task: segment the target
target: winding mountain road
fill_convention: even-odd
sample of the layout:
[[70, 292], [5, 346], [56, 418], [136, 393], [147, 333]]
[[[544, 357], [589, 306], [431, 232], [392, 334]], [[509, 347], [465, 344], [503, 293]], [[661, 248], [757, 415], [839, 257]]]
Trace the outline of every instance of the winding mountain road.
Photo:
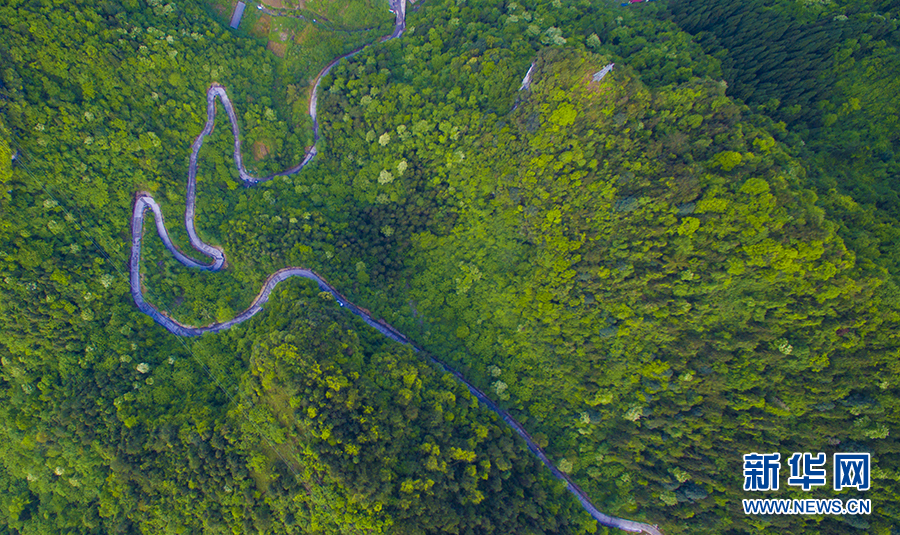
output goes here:
[[[152, 211], [158, 234], [166, 247], [182, 265], [202, 270], [219, 271], [225, 264], [225, 254], [221, 249], [205, 243], [198, 237], [195, 226], [196, 179], [199, 152], [205, 139], [213, 131], [216, 112], [215, 99], [220, 99], [231, 125], [234, 141], [234, 158], [241, 181], [250, 186], [281, 176], [295, 174], [308, 165], [317, 154], [315, 142], [320, 138], [316, 106], [321, 79], [341, 60], [357, 54], [360, 49], [335, 59], [320, 72], [315, 81], [309, 105], [309, 112], [314, 124], [314, 143], [297, 166], [264, 178], [252, 177], [243, 166], [238, 122], [231, 102], [223, 86], [214, 83], [207, 92], [207, 120], [205, 126], [192, 145], [186, 195], [185, 224], [192, 247], [212, 260], [207, 263], [192, 258], [176, 248], [170, 238], [159, 206], [149, 192], [136, 193], [131, 223], [132, 237], [130, 264], [130, 290], [137, 307], [168, 331], [178, 336], [194, 336], [226, 330], [249, 319], [261, 311], [275, 287], [281, 282], [292, 277], [301, 277], [314, 280], [321, 290], [330, 293], [339, 305], [347, 309], [389, 339], [409, 346], [427, 358], [430, 362], [456, 377], [484, 406], [495, 413], [525, 441], [530, 451], [559, 479], [564, 481], [568, 489], [596, 521], [602, 525], [630, 532], [663, 535], [657, 526], [615, 517], [600, 512], [590, 501], [586, 494], [569, 477], [555, 466], [518, 421], [470, 382], [459, 372], [440, 360], [424, 352], [404, 335], [382, 320], [375, 320], [369, 311], [352, 303], [319, 275], [307, 268], [289, 267], [277, 271], [267, 278], [260, 291], [249, 307], [229, 321], [198, 327], [183, 324], [165, 314], [144, 299], [140, 271], [140, 260], [145, 214]], [[396, 16], [395, 28], [391, 35], [383, 38], [381, 42], [400, 37], [405, 29], [405, 0], [390, 0], [392, 9]]]

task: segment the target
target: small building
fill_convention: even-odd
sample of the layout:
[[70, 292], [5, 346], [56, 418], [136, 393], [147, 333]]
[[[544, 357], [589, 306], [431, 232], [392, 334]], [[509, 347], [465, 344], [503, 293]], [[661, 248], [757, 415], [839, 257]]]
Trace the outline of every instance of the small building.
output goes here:
[[239, 1], [236, 6], [231, 21], [230, 26], [232, 29], [236, 29], [239, 27], [246, 5], [244, 2]]

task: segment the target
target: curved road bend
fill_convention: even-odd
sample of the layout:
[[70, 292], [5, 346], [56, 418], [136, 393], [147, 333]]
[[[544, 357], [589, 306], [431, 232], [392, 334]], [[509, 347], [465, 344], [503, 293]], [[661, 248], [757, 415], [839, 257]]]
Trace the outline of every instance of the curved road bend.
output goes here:
[[[234, 158], [241, 181], [250, 186], [281, 176], [297, 173], [310, 163], [317, 153], [315, 143], [306, 153], [303, 159], [297, 166], [264, 178], [256, 178], [249, 174], [243, 166], [238, 122], [231, 101], [222, 85], [213, 84], [207, 92], [207, 123], [192, 145], [186, 194], [185, 225], [193, 248], [212, 259], [209, 263], [201, 262], [179, 251], [171, 241], [160, 208], [149, 192], [136, 193], [131, 223], [132, 237], [130, 264], [130, 290], [137, 307], [168, 331], [178, 336], [194, 336], [226, 330], [249, 319], [261, 311], [275, 287], [281, 282], [294, 276], [314, 280], [321, 290], [330, 293], [339, 305], [347, 309], [389, 339], [407, 345], [423, 355], [435, 365], [457, 378], [481, 404], [496, 414], [525, 441], [529, 449], [551, 472], [555, 477], [565, 482], [568, 489], [596, 521], [602, 525], [629, 532], [663, 535], [657, 526], [606, 515], [595, 507], [584, 492], [564, 473], [556, 467], [523, 427], [506, 411], [501, 408], [482, 391], [471, 383], [459, 372], [442, 361], [424, 352], [396, 329], [382, 320], [375, 320], [369, 311], [352, 303], [318, 274], [308, 268], [290, 267], [279, 270], [269, 276], [250, 306], [229, 321], [200, 327], [185, 325], [163, 313], [144, 299], [140, 273], [140, 258], [145, 214], [148, 210], [153, 213], [158, 234], [166, 247], [182, 265], [202, 270], [219, 271], [225, 264], [225, 254], [221, 249], [205, 243], [198, 237], [195, 226], [196, 180], [198, 156], [206, 136], [212, 132], [216, 113], [215, 98], [220, 99], [231, 124], [234, 141]], [[357, 54], [361, 49], [336, 58], [317, 75], [310, 101], [309, 111], [314, 123], [314, 139], [318, 142], [319, 132], [316, 110], [318, 92], [321, 80], [340, 60]], [[405, 0], [390, 0], [392, 9], [397, 15], [395, 30], [381, 42], [400, 37], [405, 29]]]

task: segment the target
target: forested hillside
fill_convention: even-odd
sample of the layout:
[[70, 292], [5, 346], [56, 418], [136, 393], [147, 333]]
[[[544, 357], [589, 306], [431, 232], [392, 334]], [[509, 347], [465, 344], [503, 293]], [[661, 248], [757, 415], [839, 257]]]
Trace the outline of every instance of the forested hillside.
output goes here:
[[896, 3], [883, 1], [791, 2], [764, 0], [737, 3], [725, 1], [693, 2], [671, 0], [667, 16], [687, 31], [695, 34], [706, 51], [722, 61], [724, 78], [729, 82], [729, 95], [742, 99], [752, 107], [784, 123], [788, 130], [801, 136], [805, 147], [802, 151], [813, 187], [818, 189], [831, 216], [846, 222], [840, 232], [863, 257], [889, 269], [895, 276], [900, 270], [900, 263], [895, 245], [900, 237], [894, 223], [900, 216], [900, 197], [895, 180], [900, 170], [900, 118], [896, 95], [900, 92], [900, 12]]
[[[312, 167], [252, 188], [237, 187], [230, 133], [223, 118], [200, 152], [197, 223], [202, 238], [228, 252], [227, 270], [196, 273], [174, 262], [147, 225], [141, 268], [146, 299], [182, 322], [200, 325], [229, 319], [248, 306], [266, 276], [287, 265], [313, 268], [356, 303], [389, 321], [418, 345], [455, 367], [511, 413], [605, 513], [658, 524], [667, 533], [888, 533], [900, 520], [897, 456], [900, 298], [893, 247], [894, 107], [895, 24], [889, 3], [864, 3], [857, 12], [842, 4], [803, 11], [776, 3], [740, 8], [713, 1], [693, 14], [675, 0], [626, 8], [607, 2], [425, 0], [411, 7], [404, 37], [369, 47], [324, 78], [318, 107], [322, 141]], [[297, 164], [313, 137], [290, 62], [211, 20], [201, 5], [191, 2], [13, 0], [0, 8], [0, 356], [0, 513], [2, 533], [585, 533], [603, 531], [512, 433], [453, 379], [404, 346], [388, 341], [304, 281], [283, 282], [261, 314], [228, 332], [191, 339], [174, 337], [136, 309], [128, 291], [129, 221], [135, 192], [153, 192], [179, 248], [190, 250], [182, 222], [189, 150], [205, 119], [205, 91], [212, 81], [226, 85], [239, 117], [247, 166], [263, 176]], [[742, 488], [741, 457], [748, 452], [871, 452], [873, 488], [864, 493], [783, 488], [778, 498], [870, 497], [875, 509], [867, 516], [747, 516], [741, 510]], [[765, 32], [737, 31], [744, 9], [757, 9], [770, 28], [816, 49], [794, 55]], [[790, 74], [759, 83], [777, 62]], [[598, 82], [592, 76], [612, 62], [616, 67]], [[532, 64], [533, 84], [516, 91]]]
[[[504, 116], [494, 121], [477, 113], [450, 122], [451, 110], [434, 103], [435, 118], [419, 110], [438, 94], [404, 90], [413, 80], [402, 77], [386, 90], [399, 96], [367, 100], [367, 86], [385, 90], [360, 71], [335, 74], [338, 102], [325, 109], [346, 111], [333, 131], [358, 131], [356, 142], [332, 146], [336, 152], [371, 155], [341, 164], [358, 198], [388, 205], [415, 186], [418, 175], [394, 172], [395, 162], [412, 161], [430, 171], [432, 186], [442, 192], [444, 220], [454, 220], [453, 230], [408, 227], [396, 214], [390, 224], [395, 248], [408, 247], [406, 269], [383, 277], [383, 297], [409, 286], [408, 296], [390, 308], [409, 307], [409, 317], [394, 320], [450, 356], [544, 436], [559, 462], [617, 511], [658, 508], [719, 533], [736, 520], [740, 530], [751, 529], [737, 513], [741, 498], [740, 452], [808, 448], [830, 451], [838, 444], [863, 440], [890, 453], [887, 421], [862, 414], [891, 410], [890, 381], [874, 380], [883, 366], [896, 366], [890, 323], [896, 320], [894, 287], [859, 269], [803, 182], [803, 167], [774, 140], [772, 123], [728, 101], [722, 83], [698, 80], [647, 89], [627, 66], [598, 83], [587, 83], [614, 56], [569, 54], [552, 48], [538, 53], [534, 86], [511, 115], [512, 95], [488, 109]], [[449, 23], [404, 41], [406, 73], [456, 86], [449, 98], [484, 98], [485, 92], [468, 95], [462, 82], [480, 70], [503, 77], [503, 52], [473, 49], [465, 35], [445, 31]], [[409, 69], [409, 60], [426, 49], [451, 58], [439, 72], [433, 62]], [[697, 524], [674, 522], [666, 532], [698, 532]], [[384, 101], [397, 103], [390, 114], [367, 112]], [[381, 265], [372, 247], [362, 266]], [[827, 520], [819, 529], [841, 531], [847, 527]], [[392, 181], [374, 180], [387, 171]], [[342, 266], [355, 265], [350, 252]]]

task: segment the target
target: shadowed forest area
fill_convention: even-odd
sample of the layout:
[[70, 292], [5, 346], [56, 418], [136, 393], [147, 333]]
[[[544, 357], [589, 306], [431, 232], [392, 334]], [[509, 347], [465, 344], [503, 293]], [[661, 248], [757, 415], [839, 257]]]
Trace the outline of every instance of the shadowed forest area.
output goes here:
[[[227, 252], [227, 269], [216, 273], [190, 271], [170, 257], [148, 224], [141, 266], [146, 299], [183, 323], [226, 321], [248, 306], [268, 274], [289, 265], [313, 268], [350, 299], [391, 323], [423, 349], [452, 365], [513, 415], [604, 513], [656, 524], [667, 534], [888, 533], [900, 520], [900, 406], [897, 173], [898, 12], [892, 1], [661, 1], [627, 7], [604, 1], [425, 0], [409, 6], [406, 33], [339, 63], [323, 81], [319, 97], [320, 154], [303, 172], [248, 188], [239, 186], [225, 117], [200, 150], [196, 225], [203, 240]], [[239, 118], [247, 169], [263, 176], [298, 164], [313, 139], [304, 89], [322, 63], [391, 31], [316, 38], [315, 52], [304, 51], [301, 26], [232, 31], [199, 1], [129, 0], [9, 0], [0, 14], [0, 533], [397, 533], [604, 533], [510, 430], [451, 377], [365, 325], [307, 281], [285, 281], [258, 316], [222, 334], [175, 338], [135, 308], [128, 289], [129, 220], [136, 191], [155, 195], [177, 247], [191, 250], [183, 222], [188, 156], [205, 120], [206, 90], [214, 82], [226, 86]], [[770, 493], [743, 492], [742, 455], [753, 452], [862, 452], [872, 454], [872, 490], [833, 492], [830, 484], [807, 492], [786, 484]], [[741, 511], [741, 498], [871, 498], [871, 516], [751, 516]], [[358, 1], [359, 19], [327, 3], [285, 4], [333, 17], [335, 24], [388, 23]], [[274, 30], [293, 36], [281, 55], [270, 46]], [[616, 67], [599, 82], [592, 75], [612, 62]], [[533, 63], [531, 88], [516, 91]]]

